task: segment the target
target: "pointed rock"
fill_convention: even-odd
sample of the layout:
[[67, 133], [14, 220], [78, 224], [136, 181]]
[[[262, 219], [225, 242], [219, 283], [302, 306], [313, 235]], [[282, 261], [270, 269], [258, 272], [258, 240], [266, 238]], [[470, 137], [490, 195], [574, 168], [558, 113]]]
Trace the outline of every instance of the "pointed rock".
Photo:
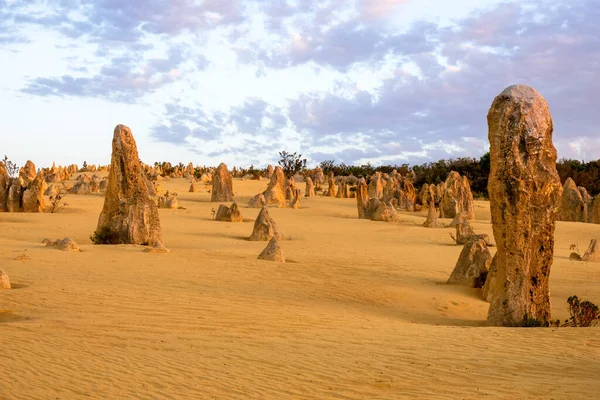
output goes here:
[[547, 325], [551, 320], [549, 281], [550, 272], [553, 261], [555, 221], [562, 192], [562, 188], [556, 167], [557, 153], [552, 141], [553, 123], [546, 101], [535, 89], [522, 85], [515, 85], [507, 88], [495, 98], [488, 114], [491, 171], [489, 176], [488, 189], [494, 235], [498, 248], [496, 255], [497, 269], [496, 283], [491, 289], [491, 302], [488, 314], [488, 324], [498, 326]]
[[281, 167], [277, 166], [274, 170], [273, 174], [267, 188], [263, 194], [267, 204], [276, 204], [281, 208], [285, 207], [286, 198], [285, 197], [286, 185], [286, 181], [285, 176]]
[[95, 244], [129, 244], [154, 245], [163, 243], [159, 217], [157, 206], [150, 197], [144, 178], [139, 158], [136, 144], [130, 129], [123, 125], [116, 125], [112, 145], [112, 157], [107, 189], [103, 208], [99, 218], [97, 230], [93, 236]]
[[300, 209], [301, 207], [301, 202], [302, 194], [300, 189], [296, 189], [295, 194], [291, 202], [290, 203], [290, 208], [296, 209]]
[[368, 188], [365, 179], [361, 178], [359, 181], [356, 192], [358, 216], [359, 219], [368, 219], [367, 212], [367, 206], [369, 199]]
[[283, 236], [278, 230], [277, 226], [275, 222], [269, 215], [267, 207], [263, 207], [259, 213], [254, 225], [253, 231], [249, 239], [251, 241], [265, 241], [269, 240], [274, 237], [282, 240]]
[[226, 164], [221, 163], [217, 168], [212, 178], [211, 202], [228, 202], [233, 200], [233, 187], [232, 178], [230, 173], [227, 168]]
[[448, 279], [447, 283], [454, 284], [459, 284], [474, 288], [480, 288], [484, 285], [492, 258], [487, 245], [484, 240], [479, 239], [465, 244], [453, 271]]
[[314, 197], [315, 195], [315, 190], [313, 181], [309, 176], [306, 181], [305, 193], [305, 197]]
[[588, 248], [581, 259], [583, 261], [596, 262], [600, 262], [600, 246], [598, 246], [598, 241], [595, 239], [591, 239], [590, 243]]
[[11, 289], [11, 286], [9, 278], [7, 274], [1, 269], [0, 270], [0, 289]]
[[285, 262], [285, 257], [282, 249], [277, 238], [273, 237], [265, 248], [258, 257], [258, 259], [280, 262]]
[[262, 208], [268, 205], [263, 194], [259, 193], [250, 199], [248, 203], [248, 207], [251, 208]]
[[44, 197], [43, 198], [45, 181], [42, 173], [39, 173], [34, 179], [29, 182], [29, 184], [23, 193], [22, 199], [22, 203], [23, 211], [26, 212], [36, 213], [43, 212], [45, 208]]

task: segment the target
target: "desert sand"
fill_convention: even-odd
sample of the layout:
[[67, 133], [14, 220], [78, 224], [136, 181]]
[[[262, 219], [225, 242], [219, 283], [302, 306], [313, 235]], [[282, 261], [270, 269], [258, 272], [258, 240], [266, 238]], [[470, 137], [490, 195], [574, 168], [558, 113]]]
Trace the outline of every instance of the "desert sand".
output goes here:
[[[597, 399], [600, 395], [600, 328], [498, 328], [485, 326], [489, 304], [482, 300], [477, 289], [445, 284], [463, 247], [452, 244], [451, 228], [428, 229], [421, 226], [427, 213], [400, 213], [400, 223], [385, 223], [357, 219], [356, 199], [302, 198], [302, 209], [268, 209], [286, 238], [281, 243], [287, 260], [285, 264], [256, 259], [267, 243], [246, 241], [259, 210], [245, 207], [249, 198], [265, 189], [268, 182], [234, 180], [234, 191], [244, 219], [244, 223], [214, 222], [210, 211], [219, 207], [201, 185], [199, 193], [188, 193], [189, 180], [175, 179], [160, 184], [164, 189], [177, 192], [181, 210], [159, 209], [164, 242], [170, 253], [146, 253], [143, 246], [128, 245], [106, 246], [92, 245], [89, 236], [95, 230], [104, 195], [66, 196], [67, 208], [55, 214], [0, 213], [0, 266], [10, 277], [14, 289], [0, 291], [0, 328], [2, 335], [2, 361], [0, 365], [0, 399], [10, 399], [405, 399], [419, 398], [434, 399]], [[569, 261], [570, 245], [577, 242], [582, 253], [592, 238], [600, 238], [600, 224], [557, 222], [554, 261], [550, 281], [553, 318], [568, 318], [566, 299], [571, 295], [600, 304], [600, 264]], [[474, 230], [493, 236], [488, 202], [476, 200]], [[80, 245], [81, 253], [63, 252], [43, 245], [42, 239], [70, 237]], [[14, 260], [25, 253], [30, 260]]]

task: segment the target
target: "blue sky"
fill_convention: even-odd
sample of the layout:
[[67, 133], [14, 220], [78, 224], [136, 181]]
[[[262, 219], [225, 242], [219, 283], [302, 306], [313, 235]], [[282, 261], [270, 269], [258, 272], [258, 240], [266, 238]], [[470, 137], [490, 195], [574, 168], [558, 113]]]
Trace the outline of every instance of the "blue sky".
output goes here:
[[600, 69], [600, 9], [594, 0], [555, 1], [429, 0], [254, 0], [229, 0], [64, 0], [26, 1], [0, 0], [0, 148], [20, 164], [31, 158], [38, 166], [86, 162], [109, 164], [113, 126], [123, 122], [133, 130], [143, 162], [165, 161], [215, 165], [222, 161], [231, 166], [260, 166], [276, 162], [279, 150], [303, 153], [312, 165], [329, 158], [344, 163], [413, 164], [460, 156], [479, 157], [488, 149], [486, 115], [494, 97], [510, 84], [528, 84], [539, 90], [549, 103], [555, 126], [554, 141], [560, 156], [588, 160], [600, 158], [599, 119], [597, 101], [600, 85], [596, 75]]

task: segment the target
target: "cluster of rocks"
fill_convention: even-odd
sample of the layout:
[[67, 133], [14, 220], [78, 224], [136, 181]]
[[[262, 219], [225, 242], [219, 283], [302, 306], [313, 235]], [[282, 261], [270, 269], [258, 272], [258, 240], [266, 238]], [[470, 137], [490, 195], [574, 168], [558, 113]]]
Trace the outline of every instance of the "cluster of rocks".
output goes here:
[[455, 226], [458, 222], [457, 218], [465, 217], [470, 220], [474, 219], [474, 204], [472, 192], [467, 177], [461, 176], [457, 171], [450, 171], [445, 181], [435, 185], [424, 184], [419, 192], [417, 199], [417, 204], [430, 209], [428, 217], [428, 221], [424, 225], [428, 227], [434, 227], [439, 226], [431, 209], [434, 208], [437, 217], [454, 219], [449, 226]]
[[[157, 176], [164, 178], [182, 178], [191, 179], [195, 178], [198, 168], [193, 166], [191, 162], [186, 166], [182, 164], [174, 166], [170, 162], [165, 162], [161, 164], [157, 163], [153, 166], [142, 163], [142, 167], [146, 175], [152, 180]], [[200, 168], [200, 171], [204, 170], [211, 171], [214, 169]]]
[[37, 173], [35, 166], [32, 161], [27, 161], [24, 167], [20, 169], [18, 177], [12, 178], [8, 173], [4, 164], [0, 161], [0, 211], [11, 212], [31, 212], [35, 213], [44, 211], [45, 205], [43, 196], [47, 186], [43, 172]]
[[77, 165], [73, 164], [65, 167], [59, 166], [57, 167], [54, 162], [51, 168], [45, 168], [41, 170], [44, 172], [46, 182], [50, 184], [69, 180], [71, 176], [77, 173], [79, 169]]
[[109, 172], [110, 168], [110, 166], [98, 166], [93, 164], [91, 165], [86, 165], [78, 170], [78, 172], [85, 173], [85, 172], [89, 173], [98, 172]]
[[[75, 183], [68, 191], [69, 194], [82, 195], [86, 195], [94, 193], [100, 193], [105, 191], [108, 185], [108, 180], [106, 177], [102, 178], [95, 174], [91, 177], [84, 173], [78, 176]], [[57, 192], [58, 188], [59, 187], [56, 184], [50, 185], [47, 191], [47, 196]]]
[[377, 172], [372, 176], [369, 185], [363, 177], [358, 182], [357, 186], [354, 190], [357, 203], [358, 215], [359, 219], [369, 219], [375, 221], [394, 222], [398, 220], [398, 210], [403, 211], [415, 211], [415, 206], [416, 192], [409, 178], [403, 176], [395, 170], [390, 175]]
[[561, 221], [578, 222], [600, 224], [600, 195], [593, 197], [589, 194], [585, 188], [580, 186], [578, 187], [571, 178], [567, 178], [563, 186], [563, 191], [560, 200], [557, 220]]

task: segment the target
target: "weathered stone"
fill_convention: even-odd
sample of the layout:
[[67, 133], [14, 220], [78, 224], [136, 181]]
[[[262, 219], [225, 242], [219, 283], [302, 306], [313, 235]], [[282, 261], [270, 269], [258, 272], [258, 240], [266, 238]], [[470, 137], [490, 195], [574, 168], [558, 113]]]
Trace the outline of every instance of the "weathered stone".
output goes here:
[[262, 208], [268, 205], [263, 194], [259, 193], [250, 199], [248, 203], [248, 207], [251, 208]]
[[56, 184], [50, 184], [44, 193], [45, 196], [56, 196], [59, 192], [59, 186]]
[[212, 178], [211, 202], [228, 202], [233, 200], [233, 188], [232, 177], [225, 164], [221, 163], [217, 168]]
[[296, 189], [296, 192], [291, 202], [290, 203], [290, 208], [297, 209], [301, 208], [301, 200], [302, 196], [301, 191], [300, 189]]
[[396, 222], [399, 220], [398, 215], [395, 208], [390, 204], [375, 198], [370, 198], [367, 204], [366, 209], [366, 217], [374, 221], [391, 222]]
[[270, 261], [281, 262], [285, 262], [285, 257], [282, 249], [279, 243], [279, 241], [276, 237], [272, 237], [268, 244], [263, 251], [259, 254], [258, 259]]
[[600, 224], [600, 195], [596, 195], [593, 200], [591, 209], [589, 217], [590, 222], [596, 224]]
[[313, 180], [316, 186], [319, 186], [324, 184], [325, 182], [325, 176], [323, 170], [319, 167], [318, 166], [315, 170], [314, 178]]
[[270, 179], [271, 179], [274, 173], [274, 169], [272, 165], [268, 165], [267, 168], [267, 178]]
[[198, 192], [195, 182], [192, 181], [189, 188], [188, 192], [193, 193], [194, 193]]
[[557, 152], [552, 142], [553, 124], [546, 100], [534, 89], [520, 84], [508, 88], [495, 98], [488, 114], [491, 168], [488, 185], [493, 229], [497, 245], [497, 282], [491, 289], [491, 302], [488, 314], [488, 324], [502, 326], [518, 326], [536, 324], [544, 325], [551, 321], [551, 308], [549, 292], [549, 277], [553, 259], [555, 222], [562, 190], [556, 168]]
[[489, 303], [491, 302], [492, 298], [492, 290], [497, 284], [497, 277], [498, 273], [497, 266], [497, 258], [495, 254], [491, 261], [487, 276], [484, 284], [482, 288], [482, 298]]
[[280, 239], [284, 237], [278, 230], [277, 226], [275, 222], [269, 215], [267, 207], [263, 207], [259, 213], [254, 225], [253, 231], [248, 240], [255, 241], [265, 241], [269, 240], [274, 237]]
[[21, 168], [19, 172], [19, 176], [22, 180], [24, 186], [26, 186], [32, 181], [36, 178], [37, 174], [35, 164], [30, 160], [28, 160], [25, 165], [25, 166]]
[[422, 205], [425, 207], [429, 207], [432, 201], [435, 208], [435, 187], [436, 186], [432, 185], [431, 186], [426, 183], [425, 183], [421, 189], [417, 198], [417, 203]]
[[157, 201], [158, 207], [159, 208], [174, 209], [178, 209], [179, 206], [178, 201], [176, 196], [171, 194], [167, 191], [164, 195], [159, 196]]
[[411, 212], [415, 210], [416, 197], [417, 197], [415, 189], [413, 185], [408, 178], [399, 178], [398, 181], [398, 189], [396, 197], [398, 200], [398, 209]]
[[361, 178], [359, 181], [356, 191], [357, 206], [358, 214], [358, 219], [364, 219], [368, 218], [367, 215], [367, 206], [369, 199], [368, 188], [365, 179]]
[[45, 208], [44, 197], [44, 188], [45, 180], [43, 174], [40, 173], [29, 183], [27, 187], [24, 191], [22, 197], [22, 203], [23, 211], [26, 212], [36, 213], [43, 212]]
[[585, 204], [580, 192], [574, 181], [569, 176], [566, 180], [563, 186], [563, 190], [559, 205], [557, 220], [561, 221], [584, 222]]
[[309, 176], [306, 181], [305, 193], [305, 197], [314, 197], [315, 195], [314, 185], [313, 181]]
[[1, 269], [0, 270], [0, 289], [11, 289], [10, 279], [9, 278], [7, 274]]
[[465, 214], [468, 219], [474, 219], [474, 210], [473, 197], [467, 177], [461, 177], [459, 173], [455, 171], [451, 171], [448, 175], [445, 184], [445, 190], [441, 198], [440, 205], [440, 209], [442, 218], [454, 218], [458, 214]]
[[589, 223], [591, 223], [592, 216], [593, 198], [588, 192], [586, 188], [580, 186], [578, 189], [580, 193], [584, 203], [583, 212], [582, 222]]
[[79, 180], [74, 186], [70, 188], [68, 192], [69, 194], [82, 195], [86, 195], [91, 193], [89, 182], [84, 180]]
[[135, 141], [130, 129], [123, 125], [116, 125], [112, 145], [112, 157], [107, 189], [103, 208], [99, 218], [98, 226], [94, 236], [96, 244], [138, 244], [162, 247], [163, 243], [158, 210], [156, 205], [149, 195], [142, 170]]
[[23, 184], [21, 178], [14, 178], [11, 179], [9, 188], [6, 202], [7, 206], [6, 207], [8, 212], [18, 212], [22, 211], [22, 202]]
[[598, 245], [598, 241], [595, 239], [591, 239], [590, 243], [588, 248], [581, 259], [583, 261], [596, 262], [600, 262], [600, 246]]
[[382, 176], [381, 172], [376, 172], [372, 177], [368, 187], [368, 192], [369, 198], [382, 199], [384, 190], [384, 185]]
[[0, 212], [7, 211], [7, 201], [9, 190], [11, 183], [11, 179], [6, 169], [4, 164], [0, 161]]
[[276, 204], [281, 208], [285, 207], [286, 197], [285, 199], [286, 181], [285, 176], [283, 171], [280, 166], [275, 167], [275, 168], [267, 189], [263, 193], [265, 200], [268, 204]]
[[487, 246], [491, 246], [492, 244], [487, 234], [476, 234], [472, 228], [465, 214], [458, 214], [456, 220], [459, 222], [455, 225], [456, 229], [456, 235], [455, 239], [457, 245], [463, 245], [469, 242], [477, 240], [484, 240]]
[[81, 252], [76, 242], [69, 238], [65, 238], [63, 239], [45, 239], [41, 242], [46, 244], [46, 247], [54, 247], [62, 251]]
[[242, 222], [243, 220], [241, 213], [238, 208], [237, 202], [233, 202], [230, 208], [224, 205], [220, 205], [215, 216], [215, 220], [219, 221], [228, 222]]
[[484, 285], [488, 272], [489, 266], [491, 262], [491, 255], [485, 241], [481, 239], [465, 243], [454, 269], [449, 278], [447, 283], [454, 284], [459, 284], [474, 288], [480, 288]]
[[435, 228], [442, 227], [442, 225], [438, 220], [438, 212], [432, 199], [430, 197], [429, 202], [428, 213], [427, 218], [423, 225], [424, 227], [431, 228]]
[[296, 181], [292, 178], [290, 179], [289, 179], [287, 184], [285, 194], [286, 200], [291, 200], [294, 198], [296, 191], [297, 187], [296, 186]]

